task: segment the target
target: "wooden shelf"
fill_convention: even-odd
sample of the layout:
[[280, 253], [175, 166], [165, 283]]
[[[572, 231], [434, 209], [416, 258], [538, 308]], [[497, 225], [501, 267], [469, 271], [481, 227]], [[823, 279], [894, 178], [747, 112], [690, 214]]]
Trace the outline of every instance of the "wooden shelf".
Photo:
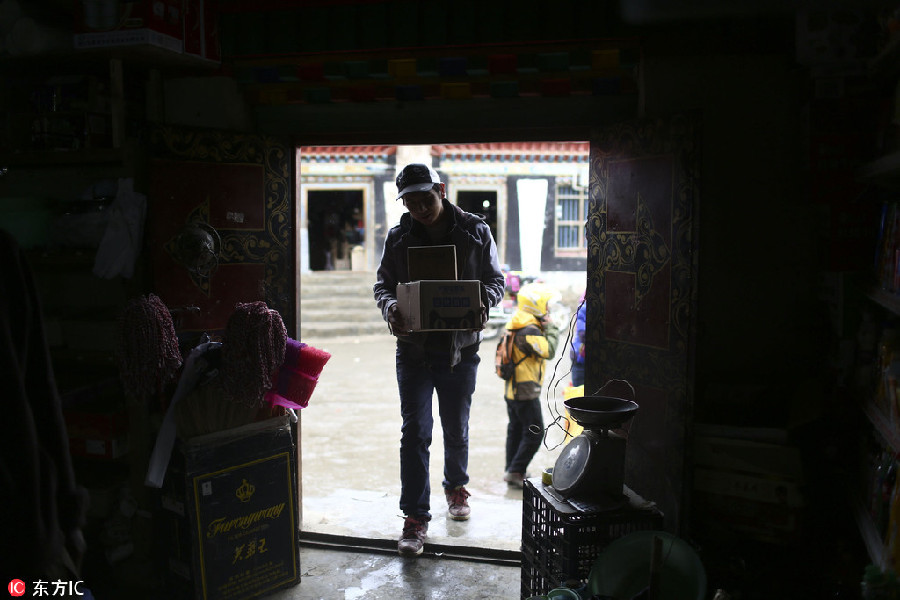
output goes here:
[[41, 270], [78, 269], [90, 270], [93, 266], [97, 249], [59, 248], [53, 249], [38, 249], [26, 251], [27, 257], [33, 268]]
[[857, 179], [864, 183], [881, 187], [892, 190], [900, 190], [900, 151], [898, 151], [884, 156], [861, 167], [857, 172]]
[[105, 369], [114, 370], [118, 368], [118, 364], [113, 353], [96, 350], [86, 350], [62, 348], [50, 348], [50, 354], [54, 370], [60, 380], [64, 380], [69, 377], [68, 370], [76, 369], [80, 371], [94, 369]]
[[888, 42], [882, 50], [870, 61], [868, 71], [871, 78], [884, 81], [889, 81], [900, 73], [900, 35], [895, 34]]
[[891, 312], [895, 315], [900, 316], [900, 295], [889, 292], [879, 289], [873, 289], [866, 293], [870, 299], [879, 305]]
[[884, 543], [879, 534], [871, 517], [865, 507], [860, 497], [856, 494], [851, 494], [850, 499], [850, 503], [863, 541], [872, 562], [884, 570], [888, 565], [888, 559]]
[[900, 434], [887, 416], [875, 405], [873, 401], [868, 401], [863, 404], [863, 411], [867, 418], [872, 424], [877, 432], [890, 447], [894, 453], [900, 454]]
[[52, 167], [91, 164], [99, 165], [106, 164], [123, 164], [126, 159], [126, 153], [120, 148], [98, 148], [80, 150], [64, 151], [28, 152], [0, 154], [0, 166]]
[[22, 76], [32, 76], [35, 70], [45, 71], [50, 68], [70, 71], [74, 69], [83, 72], [93, 67], [102, 71], [110, 60], [121, 60], [125, 65], [145, 69], [155, 69], [166, 73], [207, 75], [220, 69], [221, 63], [192, 55], [177, 52], [149, 44], [135, 44], [91, 49], [73, 48], [34, 55], [8, 56], [0, 59], [0, 73], [7, 75]]

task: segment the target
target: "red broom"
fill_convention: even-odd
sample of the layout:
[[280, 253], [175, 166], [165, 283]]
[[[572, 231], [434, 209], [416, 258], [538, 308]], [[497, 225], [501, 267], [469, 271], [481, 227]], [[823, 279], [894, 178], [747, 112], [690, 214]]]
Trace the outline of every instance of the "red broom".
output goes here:
[[300, 350], [300, 360], [297, 366], [298, 370], [314, 379], [318, 378], [319, 375], [331, 356], [329, 352], [305, 344]]
[[279, 373], [277, 385], [273, 391], [279, 397], [274, 399], [277, 404], [281, 398], [292, 404], [291, 405], [281, 404], [295, 408], [305, 408], [308, 404], [310, 398], [317, 384], [317, 379], [295, 369], [288, 367], [282, 367]]
[[291, 367], [295, 367], [299, 364], [301, 349], [307, 345], [303, 343], [288, 337], [286, 342], [285, 353], [283, 364]]
[[[268, 395], [270, 402], [291, 408], [305, 408], [317, 384], [318, 377], [331, 356], [329, 352], [289, 339], [286, 349], [286, 358], [275, 378], [275, 384]], [[295, 354], [299, 358], [295, 361], [288, 360]]]
[[296, 409], [305, 408], [317, 384], [318, 377], [331, 355], [326, 351], [312, 347], [292, 339], [288, 338], [285, 351], [285, 359], [274, 378], [274, 385], [265, 395], [270, 404]]

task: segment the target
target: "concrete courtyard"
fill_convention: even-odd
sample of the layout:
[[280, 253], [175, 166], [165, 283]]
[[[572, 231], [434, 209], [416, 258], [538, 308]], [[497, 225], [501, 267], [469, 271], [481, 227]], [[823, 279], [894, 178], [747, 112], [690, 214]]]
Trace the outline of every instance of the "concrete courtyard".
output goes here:
[[[394, 363], [395, 338], [387, 334], [374, 336], [310, 339], [300, 341], [332, 353], [308, 405], [301, 413], [301, 442], [303, 531], [375, 540], [396, 540], [402, 527], [402, 515], [399, 509], [399, 444], [401, 423]], [[437, 415], [431, 452], [432, 520], [429, 530], [430, 543], [498, 550], [518, 550], [521, 536], [521, 490], [509, 488], [503, 478], [507, 418], [502, 381], [493, 373], [495, 338], [482, 342], [480, 370], [470, 416], [470, 454], [469, 465], [472, 518], [466, 522], [447, 520], [441, 484], [443, 444]], [[544, 468], [553, 466], [565, 440], [564, 420], [553, 421], [564, 414], [563, 389], [570, 383], [568, 353], [564, 350], [568, 331], [562, 330], [556, 359], [548, 362], [542, 396], [546, 441], [528, 469], [530, 474], [538, 477]]]

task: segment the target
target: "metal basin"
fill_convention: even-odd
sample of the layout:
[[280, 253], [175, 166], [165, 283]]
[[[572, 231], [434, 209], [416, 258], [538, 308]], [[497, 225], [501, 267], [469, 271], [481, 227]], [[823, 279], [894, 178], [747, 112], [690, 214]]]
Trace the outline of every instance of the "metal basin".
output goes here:
[[565, 400], [564, 404], [573, 420], [586, 429], [614, 429], [619, 427], [626, 421], [633, 416], [639, 407], [636, 402], [620, 398], [607, 396], [583, 396]]

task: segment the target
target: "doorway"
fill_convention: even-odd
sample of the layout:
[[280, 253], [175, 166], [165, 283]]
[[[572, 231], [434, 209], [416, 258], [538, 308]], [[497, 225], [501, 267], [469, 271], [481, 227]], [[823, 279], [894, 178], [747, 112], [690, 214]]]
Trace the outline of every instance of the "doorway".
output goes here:
[[351, 261], [353, 249], [365, 244], [364, 196], [362, 190], [348, 189], [338, 190], [311, 190], [308, 194], [308, 254], [310, 271], [349, 271], [352, 267]]
[[498, 197], [497, 192], [488, 190], [478, 190], [476, 191], [460, 191], [456, 193], [457, 204], [459, 207], [468, 212], [481, 215], [489, 226], [493, 237], [499, 249], [503, 246], [503, 242], [498, 236]]
[[[381, 541], [386, 545], [395, 544], [402, 525], [398, 507], [400, 418], [394, 367], [395, 339], [389, 334], [374, 301], [372, 287], [386, 233], [406, 211], [396, 198], [396, 168], [411, 162], [431, 162], [447, 183], [448, 201], [466, 211], [483, 216], [497, 244], [501, 265], [507, 253], [518, 258], [519, 218], [508, 224], [511, 205], [519, 202], [514, 181], [524, 178], [544, 180], [546, 190], [555, 190], [558, 181], [587, 176], [589, 146], [582, 141], [539, 145], [567, 155], [580, 151], [579, 160], [534, 160], [535, 143], [484, 144], [484, 153], [503, 153], [505, 164], [498, 170], [496, 157], [464, 154], [451, 145], [300, 148], [298, 154], [299, 227], [308, 226], [308, 244], [311, 279], [329, 281], [334, 291], [327, 302], [302, 285], [298, 294], [306, 325], [327, 305], [330, 320], [368, 319], [373, 313], [379, 325], [378, 335], [305, 335], [302, 341], [333, 354], [301, 419], [303, 528], [306, 533]], [[463, 524], [446, 519], [446, 502], [442, 494], [443, 446], [440, 423], [436, 417], [431, 448], [431, 519], [429, 541], [434, 544], [514, 553], [520, 549], [522, 490], [509, 487], [503, 479], [507, 416], [502, 382], [488, 357], [495, 343], [488, 339], [481, 344], [481, 362], [471, 411], [469, 464], [472, 522]], [[565, 436], [564, 428], [552, 426], [562, 411], [562, 390], [569, 382], [569, 364], [563, 336], [552, 365], [548, 365], [542, 401], [547, 437], [528, 471], [539, 478], [542, 470], [553, 466]], [[340, 220], [360, 206], [368, 217], [365, 244], [373, 246], [371, 271], [348, 274], [326, 271], [347, 266], [332, 248], [333, 230], [346, 228]], [[573, 305], [584, 291], [584, 260], [561, 256], [548, 260], [546, 278], [566, 289]], [[553, 253], [552, 226], [530, 237]], [[551, 195], [538, 211], [552, 221], [555, 210]], [[352, 153], [358, 161], [334, 159]]]

